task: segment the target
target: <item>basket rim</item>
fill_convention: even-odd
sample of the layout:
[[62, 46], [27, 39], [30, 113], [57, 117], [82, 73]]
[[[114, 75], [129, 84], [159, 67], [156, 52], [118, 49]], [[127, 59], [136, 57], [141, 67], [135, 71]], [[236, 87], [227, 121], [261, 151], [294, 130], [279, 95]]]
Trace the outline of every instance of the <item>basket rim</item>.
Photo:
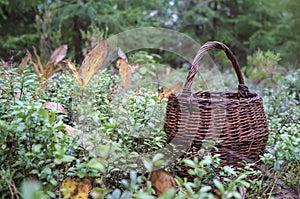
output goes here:
[[[176, 93], [178, 94], [173, 93], [168, 97], [170, 98], [168, 99], [176, 97], [174, 98], [186, 99], [195, 100], [199, 99], [215, 101], [228, 100], [240, 100], [238, 101], [245, 100], [262, 100], [262, 96], [257, 93], [248, 92], [246, 96], [241, 94], [239, 91], [224, 91], [212, 90], [214, 91], [206, 90], [191, 91], [189, 90], [184, 90], [180, 93]], [[186, 97], [183, 97], [183, 93], [184, 95]]]
[[208, 94], [212, 97], [210, 98], [218, 97], [231, 98], [229, 97], [224, 97], [227, 95], [237, 95], [238, 98], [241, 98], [246, 99], [258, 97], [258, 96], [261, 97], [259, 94], [255, 93], [253, 93], [249, 92], [247, 96], [239, 95], [241, 94], [237, 91], [224, 91], [212, 90], [214, 91], [206, 90], [200, 90], [198, 91], [193, 92], [190, 94], [194, 96], [197, 95], [204, 94]]

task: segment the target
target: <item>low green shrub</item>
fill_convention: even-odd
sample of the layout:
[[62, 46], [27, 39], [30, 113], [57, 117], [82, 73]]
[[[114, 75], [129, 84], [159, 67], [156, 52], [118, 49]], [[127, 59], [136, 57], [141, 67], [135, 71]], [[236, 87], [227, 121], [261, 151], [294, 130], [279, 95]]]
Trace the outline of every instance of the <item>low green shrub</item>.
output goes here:
[[269, 51], [264, 52], [260, 50], [257, 50], [252, 56], [248, 56], [247, 58], [247, 62], [248, 66], [246, 67], [245, 68], [245, 73], [246, 75], [252, 82], [255, 85], [259, 84], [265, 86], [270, 86], [280, 79], [281, 75], [279, 63], [280, 59], [280, 54]]
[[[90, 195], [94, 198], [155, 198], [153, 190], [145, 172], [141, 172], [141, 165], [135, 161], [145, 154], [157, 151], [165, 146], [167, 137], [163, 130], [164, 115], [166, 100], [158, 99], [157, 92], [147, 88], [142, 88], [124, 93], [119, 85], [119, 78], [105, 70], [95, 76], [85, 90], [81, 91], [78, 84], [71, 75], [67, 72], [48, 82], [46, 87], [41, 87], [42, 78], [32, 73], [27, 68], [20, 75], [16, 69], [1, 71], [0, 76], [0, 142], [3, 143], [0, 148], [0, 192], [2, 197], [7, 198], [26, 194], [21, 188], [23, 180], [38, 181], [41, 186], [37, 184], [34, 193], [51, 198], [61, 197], [61, 184], [68, 177], [79, 179], [88, 177], [92, 179], [93, 190]], [[229, 166], [220, 167], [218, 156], [202, 155], [203, 159], [185, 159], [181, 161], [190, 167], [189, 174], [193, 176], [193, 180], [179, 177], [174, 173], [177, 185], [177, 190], [171, 190], [159, 198], [241, 198], [240, 189], [247, 188], [246, 198], [258, 197], [265, 198], [279, 195], [283, 191], [296, 194], [300, 181], [299, 177], [300, 113], [299, 105], [300, 69], [280, 79], [276, 87], [265, 89], [262, 94], [266, 113], [269, 123], [270, 134], [265, 153], [262, 157], [263, 163], [259, 169], [252, 165], [247, 165], [241, 169], [235, 169]], [[52, 101], [63, 105], [68, 112], [67, 116], [57, 114], [54, 110], [50, 111], [45, 109], [42, 104], [47, 101]], [[163, 166], [162, 159], [154, 157], [155, 161], [143, 159], [142, 164], [145, 171], [150, 172], [153, 166]], [[67, 135], [64, 123], [68, 122], [75, 128], [75, 136]], [[249, 177], [254, 174], [259, 176], [253, 180]], [[220, 175], [215, 174], [216, 169]]]
[[300, 142], [300, 103], [299, 98], [300, 84], [299, 80], [300, 74], [300, 70], [297, 70], [280, 79], [276, 87], [272, 89], [265, 89], [262, 95], [263, 97], [265, 110], [268, 120], [270, 133], [265, 153], [262, 158], [263, 162], [262, 168], [265, 177], [255, 192], [256, 193], [272, 195], [283, 195], [288, 193], [291, 195], [297, 195], [300, 182], [300, 176], [299, 174], [300, 170], [298, 166], [300, 162], [300, 148], [299, 150]]

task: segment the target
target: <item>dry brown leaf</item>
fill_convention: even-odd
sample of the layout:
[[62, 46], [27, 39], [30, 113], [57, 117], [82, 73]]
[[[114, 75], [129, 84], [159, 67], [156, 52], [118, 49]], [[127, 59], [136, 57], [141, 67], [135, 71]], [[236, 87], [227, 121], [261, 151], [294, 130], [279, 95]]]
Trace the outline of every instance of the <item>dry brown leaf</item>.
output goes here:
[[123, 60], [128, 64], [128, 60], [126, 55], [121, 49], [120, 47], [118, 50], [118, 57]]
[[12, 68], [14, 65], [14, 56], [11, 56], [8, 61], [4, 61], [3, 59], [0, 59], [2, 63], [2, 66], [6, 68]]
[[[29, 58], [32, 65], [33, 65], [34, 71], [37, 75], [40, 74], [40, 71], [38, 67], [34, 61], [33, 60], [31, 55]], [[36, 56], [37, 56], [37, 55], [36, 54]]]
[[63, 73], [62, 71], [57, 71], [59, 72], [56, 72], [49, 77], [48, 80], [49, 80], [53, 79], [57, 77]]
[[5, 62], [1, 57], [0, 61], [1, 59], [1, 64], [5, 67], [10, 67], [8, 63], [9, 62]]
[[126, 91], [128, 91], [130, 86], [131, 82], [132, 75], [134, 72], [139, 66], [138, 64], [132, 65], [134, 66], [129, 65], [127, 57], [125, 53], [119, 48], [118, 50], [118, 54], [119, 58], [116, 64], [117, 68], [119, 69], [122, 83], [122, 85]]
[[56, 110], [57, 113], [61, 113], [67, 115], [67, 113], [65, 109], [64, 110], [63, 106], [57, 103], [53, 102], [47, 102], [43, 104], [43, 107], [47, 109], [48, 110], [54, 110], [52, 109]]
[[69, 134], [74, 136], [75, 134], [76, 129], [69, 125], [65, 124], [64, 125], [66, 129], [66, 132]]
[[34, 72], [38, 75], [40, 72], [37, 66], [33, 61], [32, 58], [30, 60], [33, 66], [34, 70]]
[[39, 66], [39, 71], [43, 74], [44, 73], [44, 69], [42, 64], [41, 61], [40, 57], [37, 53], [37, 51], [35, 47], [36, 46], [32, 46], [35, 56], [37, 60], [38, 68]]
[[63, 197], [68, 197], [71, 199], [87, 199], [92, 188], [91, 181], [89, 178], [83, 178], [85, 179], [78, 180], [66, 179], [62, 184], [63, 191], [62, 192]]
[[84, 87], [84, 82], [83, 80], [79, 75], [74, 64], [70, 61], [72, 60], [66, 60], [67, 65], [71, 70], [73, 74], [73, 75], [78, 82], [82, 90]]
[[119, 59], [116, 64], [117, 68], [119, 68], [120, 75], [121, 77], [122, 85], [126, 91], [128, 91], [130, 86], [131, 80], [131, 75], [132, 75], [131, 71], [130, 66], [124, 59], [120, 58]]
[[20, 66], [19, 67], [19, 71], [17, 72], [22, 73], [23, 69], [28, 63], [31, 59], [31, 54], [27, 49], [27, 51], [21, 62]]
[[75, 135], [83, 135], [83, 131], [81, 130], [79, 130], [69, 125], [65, 124], [64, 125], [66, 129], [65, 129], [67, 133], [74, 136]]
[[159, 196], [162, 195], [168, 191], [169, 189], [174, 188], [175, 188], [176, 185], [173, 176], [169, 173], [164, 170], [165, 169], [160, 169], [158, 170], [152, 171], [150, 174], [150, 180], [152, 184], [152, 186], [155, 190], [157, 195]]
[[51, 56], [49, 62], [53, 62], [55, 64], [53, 65], [57, 65], [60, 61], [62, 61], [66, 55], [68, 48], [68, 46], [67, 45], [63, 45], [61, 46], [54, 51]]
[[167, 98], [172, 94], [170, 93], [178, 94], [182, 87], [183, 87], [183, 83], [181, 82], [178, 83], [169, 88], [166, 87], [159, 89], [158, 95], [160, 99]]
[[79, 69], [78, 74], [82, 82], [82, 88], [84, 88], [89, 82], [93, 76], [93, 75], [97, 73], [101, 67], [103, 63], [104, 62], [108, 52], [108, 41], [106, 40], [102, 40], [89, 52], [83, 61]]
[[52, 75], [54, 67], [58, 64], [56, 63], [58, 63], [63, 60], [63, 59], [66, 55], [68, 47], [67, 45], [62, 45], [53, 52], [48, 62], [47, 63], [46, 68], [43, 74], [43, 75], [46, 79], [50, 77]]

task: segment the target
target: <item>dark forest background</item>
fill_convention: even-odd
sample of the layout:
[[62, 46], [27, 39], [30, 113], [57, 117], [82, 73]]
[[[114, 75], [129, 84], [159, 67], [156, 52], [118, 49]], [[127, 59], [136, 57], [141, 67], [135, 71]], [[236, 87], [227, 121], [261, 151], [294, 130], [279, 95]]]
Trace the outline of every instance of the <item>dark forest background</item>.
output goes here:
[[[186, 34], [201, 44], [209, 40], [217, 40], [227, 43], [233, 50], [243, 65], [247, 65], [247, 55], [251, 55], [258, 50], [266, 51], [270, 50], [281, 55], [281, 65], [294, 68], [299, 65], [300, 41], [300, 1], [288, 0], [283, 1], [279, 0], [192, 0], [179, 1], [169, 0], [138, 1], [132, 0], [121, 1], [115, 0], [104, 0], [100, 1], [86, 0], [57, 1], [51, 0], [36, 0], [18, 1], [0, 0], [0, 57], [5, 61], [9, 60], [13, 55], [16, 60], [23, 57], [27, 49], [32, 51], [32, 46], [36, 47], [44, 62], [48, 60], [53, 50], [62, 44], [69, 44], [68, 56], [80, 63], [83, 59], [83, 53], [99, 40], [132, 28], [152, 26], [172, 29]], [[166, 55], [164, 58], [177, 67], [179, 63]]]

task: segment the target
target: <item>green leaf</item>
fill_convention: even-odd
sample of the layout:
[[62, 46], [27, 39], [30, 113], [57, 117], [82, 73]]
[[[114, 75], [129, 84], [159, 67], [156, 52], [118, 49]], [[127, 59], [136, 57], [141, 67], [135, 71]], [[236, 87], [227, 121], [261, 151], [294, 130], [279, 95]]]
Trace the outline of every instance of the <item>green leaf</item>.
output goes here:
[[63, 155], [63, 157], [61, 159], [62, 162], [71, 162], [76, 158], [70, 155]]
[[49, 123], [52, 124], [56, 121], [56, 113], [54, 112], [50, 112], [49, 117]]
[[33, 145], [33, 150], [37, 153], [39, 153], [41, 151], [42, 145], [40, 144], [35, 144], [37, 145]]
[[56, 198], [56, 197], [55, 193], [51, 191], [48, 191], [46, 192], [47, 194], [48, 195], [52, 198]]
[[34, 169], [30, 171], [30, 174], [38, 174], [40, 172], [36, 169]]
[[213, 181], [215, 185], [222, 194], [225, 192], [225, 189], [222, 183], [216, 179], [213, 180]]
[[200, 164], [201, 166], [208, 165], [212, 164], [212, 160], [211, 156], [203, 156], [205, 157], [201, 160]]
[[236, 192], [233, 192], [231, 193], [234, 198], [239, 199], [243, 199], [243, 198], [240, 193]]
[[193, 167], [191, 168], [196, 168], [197, 166], [193, 160], [188, 159], [184, 159], [183, 162], [188, 166]]
[[111, 199], [120, 199], [121, 195], [121, 190], [119, 189], [115, 189], [111, 195]]
[[159, 160], [163, 158], [165, 156], [163, 154], [159, 153], [157, 154], [155, 154], [152, 159], [153, 164], [154, 163]]
[[26, 125], [23, 123], [18, 123], [20, 124], [16, 127], [15, 131], [18, 132], [22, 132], [26, 129]]
[[50, 178], [49, 182], [54, 186], [57, 186], [57, 182], [54, 178]]
[[212, 188], [209, 186], [205, 186], [201, 187], [201, 188], [199, 192], [201, 193], [205, 192], [209, 192]]
[[127, 164], [127, 167], [132, 168], [137, 168], [139, 166], [136, 164]]
[[235, 181], [239, 182], [240, 181], [244, 179], [249, 175], [246, 174], [242, 174], [239, 176], [238, 177]]
[[237, 174], [232, 167], [226, 166], [223, 167], [224, 171], [228, 172], [228, 173], [233, 175], [236, 176], [237, 176]]
[[101, 161], [97, 159], [93, 159], [89, 161], [88, 164], [89, 167], [99, 170], [99, 171], [104, 173], [105, 172], [105, 168], [104, 165], [100, 162]]
[[169, 189], [166, 193], [159, 197], [159, 199], [167, 199], [174, 198], [174, 197], [176, 190], [174, 188], [170, 188], [172, 189]]
[[47, 110], [43, 108], [42, 107], [39, 111], [39, 115], [40, 115], [47, 120], [49, 120], [49, 114]]
[[132, 193], [128, 191], [126, 191], [122, 193], [121, 198], [122, 199], [131, 199], [132, 197]]
[[49, 175], [53, 172], [52, 171], [50, 168], [46, 167], [42, 170], [41, 174], [42, 173]]
[[164, 164], [166, 162], [163, 160], [159, 160], [154, 162], [154, 166], [160, 166]]
[[147, 171], [151, 172], [153, 168], [153, 163], [149, 158], [145, 157], [141, 159], [143, 160], [142, 161], [144, 165], [147, 170]]
[[37, 182], [33, 181], [24, 181], [22, 184], [22, 189], [21, 187], [22, 194], [22, 198], [25, 199], [41, 199], [46, 198], [44, 193], [43, 193], [41, 185]]

